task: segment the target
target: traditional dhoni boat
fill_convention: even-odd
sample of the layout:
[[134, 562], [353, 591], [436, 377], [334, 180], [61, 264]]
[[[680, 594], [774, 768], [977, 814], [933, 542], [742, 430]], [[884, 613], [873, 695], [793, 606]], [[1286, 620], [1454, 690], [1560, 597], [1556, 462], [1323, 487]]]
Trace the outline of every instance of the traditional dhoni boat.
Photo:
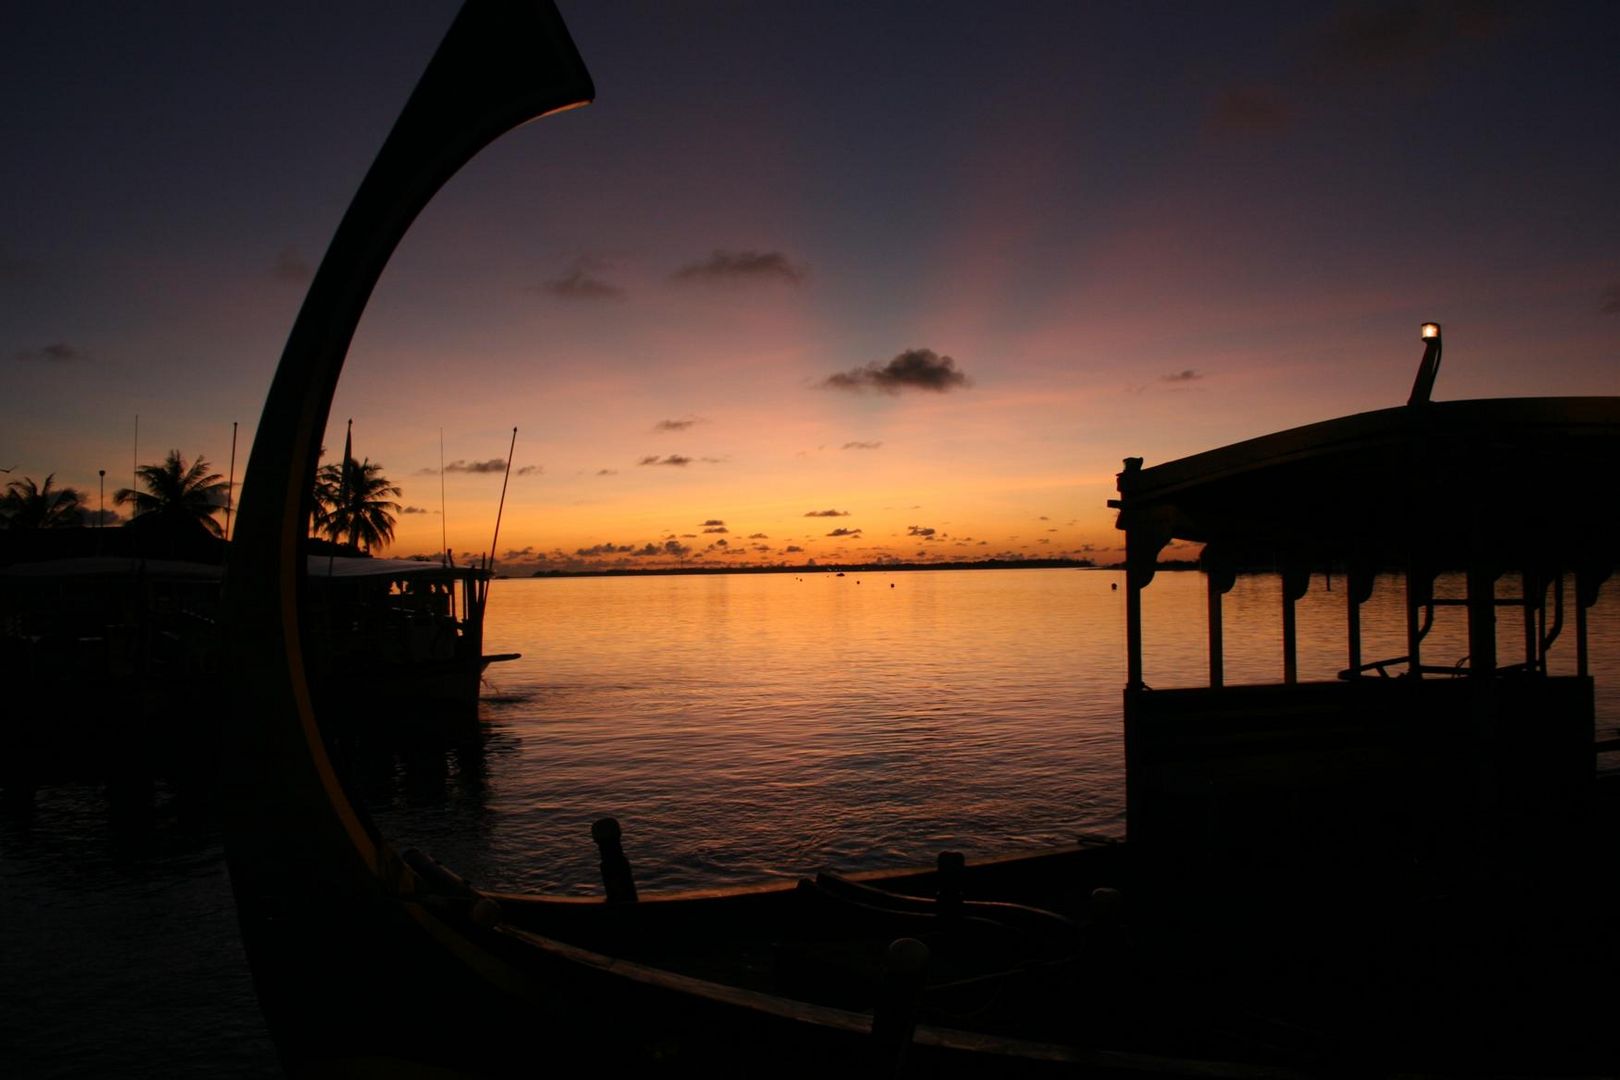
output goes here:
[[[436, 189], [484, 145], [518, 123], [591, 101], [594, 88], [561, 20], [547, 5], [473, 1], [454, 22], [340, 226], [293, 329], [257, 429], [225, 595], [236, 687], [229, 737], [227, 850], [243, 935], [265, 1013], [289, 1071], [308, 1074], [491, 1075], [559, 1067], [628, 1068], [681, 1074], [1114, 1075], [1276, 1076], [1320, 1073], [1613, 1071], [1614, 812], [1593, 780], [1593, 692], [1585, 618], [1616, 551], [1615, 500], [1597, 487], [1620, 468], [1620, 400], [1574, 399], [1432, 403], [1423, 380], [1410, 405], [1307, 427], [1150, 468], [1128, 459], [1117, 502], [1128, 545], [1127, 839], [969, 862], [946, 851], [933, 867], [659, 897], [638, 895], [614, 821], [597, 822], [604, 898], [560, 899], [479, 890], [423, 854], [395, 850], [351, 796], [322, 731], [327, 702], [309, 686], [306, 533], [313, 474], [338, 374], [363, 307], [394, 246]], [[1206, 543], [1210, 614], [1209, 686], [1188, 690], [1149, 689], [1140, 602], [1162, 547], [1176, 538]], [[1260, 565], [1282, 571], [1283, 675], [1278, 686], [1228, 686], [1223, 677], [1221, 599], [1238, 569]], [[1348, 644], [1343, 677], [1323, 684], [1297, 680], [1292, 615], [1312, 572], [1333, 569], [1343, 580]], [[1375, 569], [1406, 573], [1407, 655], [1362, 657], [1358, 617]], [[1423, 649], [1426, 626], [1453, 607], [1466, 612], [1471, 650], [1465, 666], [1432, 664]], [[1523, 660], [1497, 650], [1501, 612], [1523, 617]], [[1467, 572], [1465, 598], [1436, 596], [1434, 571], [1455, 565]], [[1575, 638], [1575, 673], [1553, 675], [1547, 658]], [[1424, 356], [1429, 385], [1440, 356], [1437, 327]]]

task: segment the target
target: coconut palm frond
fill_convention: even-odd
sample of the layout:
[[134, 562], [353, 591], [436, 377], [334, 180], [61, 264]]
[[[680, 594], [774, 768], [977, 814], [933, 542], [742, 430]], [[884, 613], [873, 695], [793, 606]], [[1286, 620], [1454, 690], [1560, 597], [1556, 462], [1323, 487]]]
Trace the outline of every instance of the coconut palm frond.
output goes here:
[[401, 506], [390, 497], [401, 495], [403, 490], [383, 476], [382, 464], [348, 457], [341, 466], [335, 463], [322, 466], [317, 475], [312, 532], [323, 535], [335, 542], [344, 541], [369, 553], [374, 548], [383, 548], [394, 540], [395, 515]]
[[83, 497], [76, 489], [69, 487], [52, 490], [54, 474], [50, 474], [41, 486], [28, 477], [8, 482], [4, 496], [0, 496], [0, 520], [5, 528], [13, 529], [55, 528], [79, 525], [83, 523], [83, 512], [80, 504]]
[[114, 502], [119, 505], [132, 504], [134, 515], [159, 514], [177, 519], [184, 518], [196, 521], [214, 536], [223, 536], [223, 529], [213, 515], [224, 507], [230, 486], [221, 475], [210, 471], [210, 464], [200, 456], [188, 465], [179, 450], [171, 450], [162, 463], [139, 466], [136, 471], [137, 478], [146, 491], [124, 488], [114, 492]]

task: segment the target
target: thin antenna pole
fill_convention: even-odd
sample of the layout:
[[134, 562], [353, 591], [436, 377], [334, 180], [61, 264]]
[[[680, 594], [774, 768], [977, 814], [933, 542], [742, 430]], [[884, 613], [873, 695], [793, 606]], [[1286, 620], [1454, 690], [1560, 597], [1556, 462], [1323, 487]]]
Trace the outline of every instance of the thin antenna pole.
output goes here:
[[485, 564], [485, 569], [492, 569], [506, 493], [512, 465], [512, 455], [515, 448], [515, 441], [518, 428], [514, 426], [503, 480], [503, 485], [497, 512], [497, 516], [488, 558]]
[[441, 561], [443, 565], [449, 565], [449, 552], [447, 540], [447, 511], [445, 493], [444, 444], [443, 430], [441, 426], [439, 434], [441, 492]]
[[226, 520], [226, 540], [229, 541], [231, 534], [231, 525], [234, 500], [234, 467], [237, 445], [238, 422], [233, 421], [233, 429], [227, 493]]
[[[333, 509], [334, 517], [344, 511], [349, 471], [348, 467], [352, 452], [352, 418], [348, 418], [346, 426], [345, 445], [340, 470], [340, 481], [337, 502]], [[329, 550], [328, 578], [331, 579], [335, 558], [335, 552], [337, 545], [337, 533], [334, 527], [332, 545]]]

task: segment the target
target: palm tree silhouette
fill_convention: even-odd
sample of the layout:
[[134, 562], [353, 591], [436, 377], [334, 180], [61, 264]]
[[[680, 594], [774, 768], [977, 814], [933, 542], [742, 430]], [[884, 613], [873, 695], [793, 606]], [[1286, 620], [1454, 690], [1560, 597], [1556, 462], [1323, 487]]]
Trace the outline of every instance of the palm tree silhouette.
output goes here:
[[317, 475], [315, 509], [312, 530], [335, 542], [347, 539], [348, 543], [369, 553], [373, 547], [384, 547], [394, 539], [395, 513], [401, 508], [388, 497], [401, 495], [401, 489], [383, 476], [381, 464], [346, 457], [342, 467], [335, 463], [322, 466]]
[[171, 450], [162, 464], [141, 466], [135, 471], [145, 491], [122, 488], [114, 493], [115, 504], [134, 503], [134, 517], [156, 514], [173, 521], [193, 521], [201, 525], [213, 536], [223, 537], [223, 530], [213, 516], [216, 510], [222, 509], [229, 485], [220, 474], [211, 472], [209, 463], [199, 455], [189, 467], [178, 450]]
[[83, 514], [79, 504], [82, 496], [75, 488], [66, 487], [52, 491], [53, 474], [49, 474], [41, 487], [28, 477], [8, 482], [4, 496], [0, 496], [0, 519], [8, 529], [28, 529], [62, 527], [82, 524]]

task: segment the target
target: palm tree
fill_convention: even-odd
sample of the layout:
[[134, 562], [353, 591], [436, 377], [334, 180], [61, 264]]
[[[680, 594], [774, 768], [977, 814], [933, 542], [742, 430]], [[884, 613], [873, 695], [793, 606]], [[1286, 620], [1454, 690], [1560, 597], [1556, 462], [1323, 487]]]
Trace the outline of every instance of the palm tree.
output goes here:
[[28, 529], [62, 527], [82, 524], [83, 513], [80, 507], [81, 493], [69, 486], [52, 491], [53, 474], [49, 474], [41, 487], [28, 477], [8, 482], [4, 496], [0, 496], [0, 519], [8, 529]]
[[213, 516], [216, 511], [223, 508], [229, 485], [220, 474], [211, 472], [209, 463], [199, 456], [189, 467], [178, 450], [171, 450], [161, 465], [143, 465], [135, 471], [145, 491], [123, 488], [114, 493], [116, 504], [134, 503], [134, 517], [155, 514], [174, 521], [193, 521], [201, 525], [213, 536], [223, 536], [223, 530]]
[[392, 542], [398, 504], [388, 497], [401, 495], [401, 489], [383, 476], [381, 464], [346, 457], [342, 467], [335, 463], [322, 466], [317, 475], [313, 530], [336, 542], [346, 538], [348, 543], [369, 553], [374, 546], [381, 548]]

